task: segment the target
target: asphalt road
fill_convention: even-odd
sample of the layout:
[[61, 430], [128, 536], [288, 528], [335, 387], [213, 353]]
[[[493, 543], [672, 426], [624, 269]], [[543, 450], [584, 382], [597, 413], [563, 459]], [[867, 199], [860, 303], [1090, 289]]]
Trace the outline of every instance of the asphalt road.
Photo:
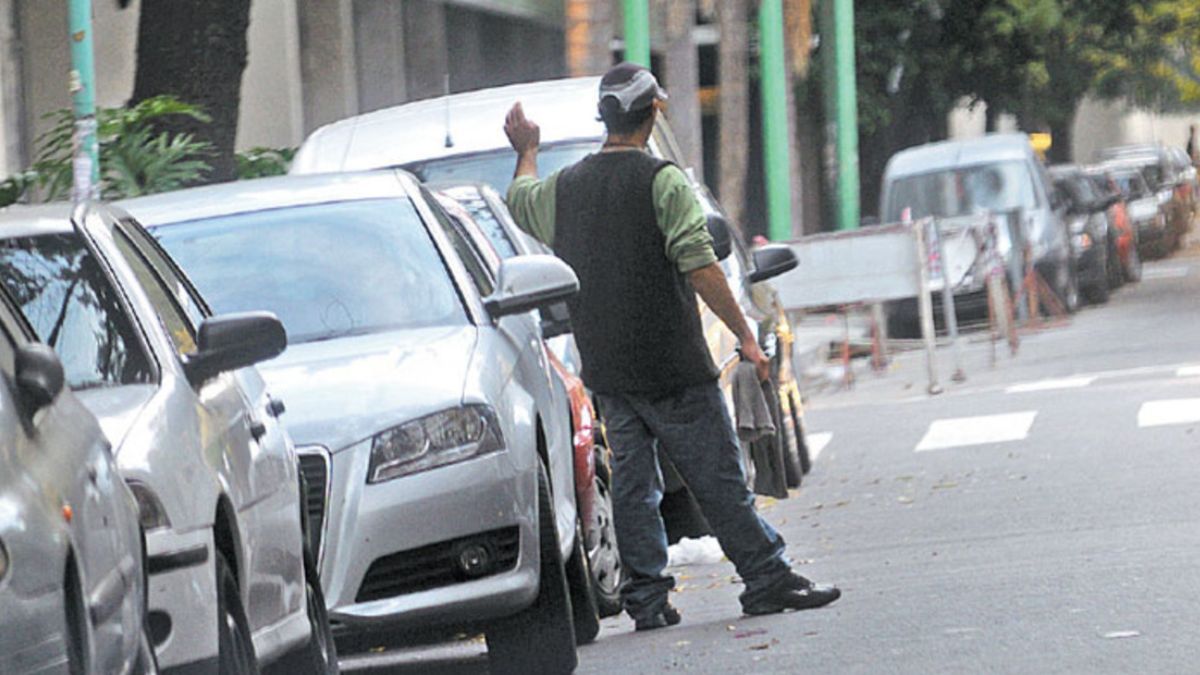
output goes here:
[[[636, 634], [626, 618], [607, 620], [597, 643], [581, 649], [579, 673], [694, 673], [1200, 672], [1195, 632], [1200, 610], [1200, 293], [1200, 254], [1196, 250], [1146, 266], [1146, 280], [1118, 291], [1107, 306], [1084, 309], [1068, 325], [1025, 336], [1015, 358], [1002, 352], [993, 367], [990, 346], [977, 340], [964, 345], [965, 380], [932, 397], [925, 394], [924, 364], [919, 353], [899, 355], [885, 376], [862, 375], [854, 389], [813, 397], [806, 416], [811, 435], [823, 447], [803, 487], [787, 500], [762, 502], [762, 510], [787, 538], [799, 571], [815, 579], [839, 583], [846, 595], [826, 609], [749, 619], [740, 615], [735, 571], [729, 563], [680, 568], [673, 600], [685, 617], [680, 627]], [[466, 641], [453, 645], [348, 658], [345, 667], [359, 672], [486, 673], [483, 643]], [[950, 373], [950, 350], [938, 352], [942, 377]]]

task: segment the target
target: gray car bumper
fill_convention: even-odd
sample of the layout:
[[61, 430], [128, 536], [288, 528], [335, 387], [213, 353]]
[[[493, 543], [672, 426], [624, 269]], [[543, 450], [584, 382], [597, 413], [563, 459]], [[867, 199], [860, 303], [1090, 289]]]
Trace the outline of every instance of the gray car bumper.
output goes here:
[[[539, 570], [536, 529], [536, 472], [516, 464], [508, 451], [376, 484], [366, 485], [370, 448], [365, 442], [332, 457], [331, 485], [321, 573], [332, 620], [340, 632], [419, 628], [448, 624], [472, 623], [514, 613], [529, 605], [536, 596]], [[476, 578], [466, 574], [455, 564], [464, 545], [481, 544], [497, 564]]]

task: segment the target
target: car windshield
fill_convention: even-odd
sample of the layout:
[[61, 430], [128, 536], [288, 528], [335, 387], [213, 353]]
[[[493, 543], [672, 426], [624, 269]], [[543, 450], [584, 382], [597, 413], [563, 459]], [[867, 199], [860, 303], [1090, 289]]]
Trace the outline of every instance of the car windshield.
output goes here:
[[14, 298], [41, 341], [54, 348], [62, 363], [67, 385], [76, 390], [152, 381], [152, 371], [132, 323], [121, 305], [118, 294], [83, 241], [76, 234], [49, 234], [0, 240], [0, 279]]
[[297, 206], [184, 222], [155, 229], [153, 233], [187, 273], [216, 312], [263, 310], [274, 312], [284, 324], [292, 344], [384, 331], [466, 323], [465, 311], [444, 263], [410, 199], [371, 199]]
[[898, 178], [891, 187], [884, 222], [898, 222], [903, 218], [906, 208], [913, 219], [928, 217], [955, 217], [1035, 208], [1037, 204], [1032, 178], [1026, 163], [1016, 160], [965, 167]]
[[1146, 186], [1140, 175], [1135, 172], [1115, 173], [1113, 177], [1123, 195], [1127, 199], [1139, 199], [1144, 197], [1148, 194]]
[[[449, 183], [480, 182], [489, 184], [502, 194], [506, 194], [513, 177], [517, 154], [510, 149], [506, 148], [476, 154], [447, 157], [410, 164], [404, 167], [426, 182], [445, 182]], [[578, 161], [601, 146], [598, 140], [562, 143], [543, 147], [538, 154], [539, 175], [546, 176]]]
[[1089, 209], [1099, 198], [1093, 188], [1092, 183], [1081, 176], [1075, 175], [1066, 175], [1055, 180], [1056, 187], [1066, 193], [1075, 209]]

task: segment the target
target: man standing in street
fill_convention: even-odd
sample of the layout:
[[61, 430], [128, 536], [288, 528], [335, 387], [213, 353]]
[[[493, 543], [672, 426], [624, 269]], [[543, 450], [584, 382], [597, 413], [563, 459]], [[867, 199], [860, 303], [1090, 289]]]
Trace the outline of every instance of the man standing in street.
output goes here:
[[746, 587], [739, 599], [746, 614], [765, 614], [820, 607], [840, 597], [838, 588], [813, 583], [791, 570], [782, 537], [756, 513], [739, 458], [739, 447], [701, 327], [696, 293], [738, 338], [742, 357], [755, 365], [760, 378], [766, 380], [770, 367], [729, 288], [715, 256], [705, 217], [686, 175], [677, 167], [645, 152], [656, 116], [664, 109], [667, 96], [649, 70], [626, 62], [613, 67], [600, 81], [599, 112], [609, 134], [601, 150], [542, 180], [537, 180], [538, 126], [526, 118], [519, 102], [509, 111], [504, 129], [519, 158], [507, 201], [516, 221], [526, 231], [548, 245], [578, 273], [581, 292], [568, 303], [585, 383], [596, 393], [613, 453], [614, 522], [627, 580], [622, 589], [622, 603], [640, 631], [678, 624], [681, 615], [667, 601], [675, 579], [666, 575], [667, 539], [659, 508], [663, 488], [655, 447], [666, 454], [694, 495], [727, 557], [734, 563]]

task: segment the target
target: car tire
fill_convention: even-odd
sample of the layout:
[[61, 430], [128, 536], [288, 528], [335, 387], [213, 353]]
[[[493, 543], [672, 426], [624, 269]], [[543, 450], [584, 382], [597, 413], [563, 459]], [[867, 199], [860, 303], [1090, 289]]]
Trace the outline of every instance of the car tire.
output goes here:
[[571, 673], [578, 665], [571, 605], [565, 569], [560, 556], [552, 503], [545, 468], [539, 462], [537, 479], [540, 568], [538, 593], [532, 605], [514, 615], [496, 622], [485, 631], [488, 652], [489, 672], [493, 675], [526, 675], [533, 673], [556, 675]]
[[604, 446], [596, 446], [594, 462], [595, 466], [592, 533], [595, 542], [587, 541], [588, 561], [596, 607], [600, 617], [605, 618], [617, 615], [622, 611], [620, 588], [623, 581], [623, 570], [613, 517], [614, 509], [611, 487], [611, 474]]
[[1124, 271], [1125, 278], [1127, 282], [1132, 283], [1140, 282], [1142, 275], [1142, 260], [1137, 246], [1132, 246], [1130, 252], [1129, 259]]
[[259, 673], [256, 658], [246, 615], [241, 601], [239, 587], [231, 566], [223, 553], [217, 551], [216, 558], [218, 644], [219, 672], [223, 675], [246, 675]]
[[64, 574], [64, 633], [67, 662], [67, 672], [71, 675], [86, 675], [90, 672], [88, 660], [88, 623], [81, 583], [73, 558], [69, 558]]
[[571, 603], [576, 646], [593, 643], [600, 632], [600, 618], [593, 589], [592, 576], [586, 550], [583, 544], [583, 528], [577, 523], [575, 544], [570, 558], [565, 566]]
[[795, 434], [797, 455], [802, 473], [807, 474], [811, 471], [812, 465], [803, 424], [802, 417], [799, 412], [801, 402], [798, 395], [793, 395], [790, 400], [790, 413]]
[[1114, 238], [1110, 237], [1109, 240], [1106, 269], [1107, 275], [1107, 284], [1109, 289], [1116, 289], [1122, 286], [1125, 282], [1124, 266], [1121, 261], [1119, 251]]
[[338, 657], [317, 568], [309, 548], [306, 543], [304, 554], [305, 587], [307, 617], [310, 627], [310, 636], [307, 641], [281, 658], [269, 671], [281, 675], [290, 675], [300, 673], [318, 675], [336, 675], [339, 671]]

